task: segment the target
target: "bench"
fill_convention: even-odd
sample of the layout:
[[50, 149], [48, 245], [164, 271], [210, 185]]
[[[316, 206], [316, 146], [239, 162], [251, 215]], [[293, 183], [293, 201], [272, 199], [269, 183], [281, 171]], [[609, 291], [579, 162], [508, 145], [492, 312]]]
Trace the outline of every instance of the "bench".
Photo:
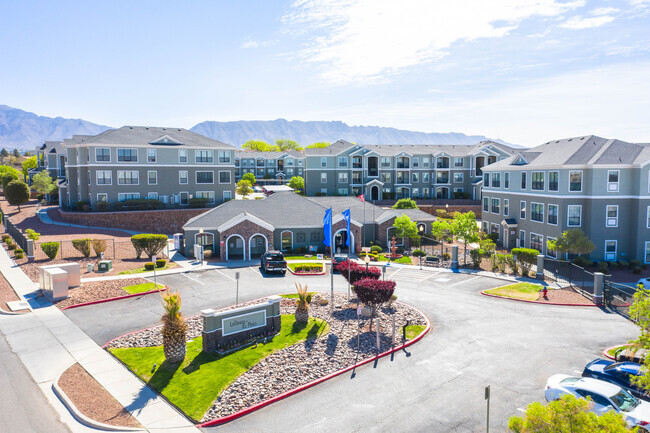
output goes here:
[[434, 266], [439, 264], [439, 257], [433, 256], [427, 256], [425, 259], [424, 264], [428, 266]]

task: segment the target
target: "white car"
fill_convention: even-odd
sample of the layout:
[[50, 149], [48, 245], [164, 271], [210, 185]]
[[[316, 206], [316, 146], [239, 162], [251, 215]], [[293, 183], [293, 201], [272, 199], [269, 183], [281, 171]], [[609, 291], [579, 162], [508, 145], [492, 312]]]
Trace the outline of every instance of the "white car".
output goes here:
[[639, 426], [641, 431], [650, 432], [650, 403], [638, 399], [622, 388], [611, 383], [591, 378], [575, 377], [557, 373], [549, 378], [545, 390], [545, 397], [548, 402], [555, 400], [566, 394], [571, 394], [579, 398], [589, 398], [594, 402], [591, 411], [599, 415], [612, 410], [622, 414], [627, 423], [630, 427]]

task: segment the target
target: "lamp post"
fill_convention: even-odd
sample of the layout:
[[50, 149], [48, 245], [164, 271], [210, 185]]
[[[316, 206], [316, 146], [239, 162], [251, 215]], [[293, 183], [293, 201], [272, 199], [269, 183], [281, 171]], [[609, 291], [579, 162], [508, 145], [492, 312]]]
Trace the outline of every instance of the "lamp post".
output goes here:
[[365, 258], [364, 256], [364, 261], [366, 265], [366, 275], [368, 272], [368, 268], [370, 260], [370, 258], [368, 254], [366, 254]]
[[[422, 236], [424, 232], [424, 226], [422, 225], [421, 224], [418, 228], [420, 239], [420, 244], [422, 241]], [[422, 256], [420, 256], [419, 259], [420, 270], [422, 270], [422, 263], [421, 265]]]
[[[202, 236], [204, 231], [202, 227], [200, 227], [199, 230], [199, 237], [203, 242], [203, 236]], [[200, 266], [204, 265], [203, 264], [203, 256], [197, 258], [200, 259]]]

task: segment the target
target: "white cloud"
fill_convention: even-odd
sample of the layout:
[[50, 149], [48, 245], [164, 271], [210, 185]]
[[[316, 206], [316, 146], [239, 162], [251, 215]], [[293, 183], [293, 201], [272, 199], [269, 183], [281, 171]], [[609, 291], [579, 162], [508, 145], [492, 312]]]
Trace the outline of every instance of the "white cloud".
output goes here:
[[591, 11], [591, 15], [599, 16], [603, 15], [607, 15], [619, 12], [619, 9], [615, 8], [605, 7], [601, 8], [598, 8]]
[[609, 15], [600, 16], [588, 18], [577, 16], [572, 17], [560, 25], [560, 27], [577, 30], [590, 28], [599, 27], [614, 20], [615, 18]]
[[273, 42], [274, 41], [260, 41], [248, 39], [242, 43], [241, 48], [248, 49], [253, 48], [266, 47], [270, 46]]
[[522, 21], [533, 16], [556, 16], [585, 5], [585, 0], [577, 0], [562, 2], [555, 0], [462, 0], [446, 1], [416, 0], [405, 2], [390, 0], [296, 0], [293, 4], [293, 11], [284, 18], [285, 23], [296, 32], [321, 31], [320, 36], [314, 38], [308, 48], [299, 53], [307, 61], [324, 66], [323, 76], [328, 82], [341, 84], [349, 82], [376, 80], [409, 67], [439, 59], [447, 55], [449, 48], [455, 43], [483, 38], [501, 38], [517, 28]]

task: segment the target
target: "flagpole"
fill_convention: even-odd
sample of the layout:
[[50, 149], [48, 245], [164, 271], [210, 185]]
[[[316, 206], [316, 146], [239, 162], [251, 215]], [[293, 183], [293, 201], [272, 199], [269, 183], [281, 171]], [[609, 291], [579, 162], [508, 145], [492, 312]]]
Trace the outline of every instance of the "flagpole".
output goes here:
[[330, 312], [333, 313], [334, 305], [334, 263], [335, 265], [334, 254], [335, 248], [334, 239], [335, 237], [333, 231], [333, 226], [332, 222], [333, 218], [333, 209], [330, 218], [329, 222], [330, 228], [330, 234], [331, 240], [330, 238], [331, 266], [331, 293]]
[[[351, 236], [351, 226], [347, 234], [348, 243], [350, 244], [348, 247], [347, 262], [348, 260], [348, 279], [347, 277], [348, 283], [348, 303], [350, 300], [350, 281], [349, 277], [350, 261], [350, 252], [353, 247], [354, 244], [353, 239]], [[351, 222], [351, 209], [349, 209], [349, 218]]]

